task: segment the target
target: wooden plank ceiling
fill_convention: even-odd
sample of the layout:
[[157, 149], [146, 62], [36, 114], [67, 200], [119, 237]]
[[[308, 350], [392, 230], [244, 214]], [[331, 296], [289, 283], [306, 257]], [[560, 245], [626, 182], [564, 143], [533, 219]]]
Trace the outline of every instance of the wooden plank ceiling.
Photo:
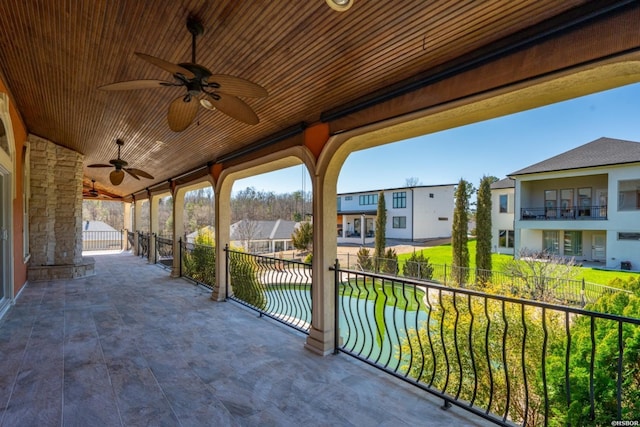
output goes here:
[[[331, 10], [323, 0], [286, 1], [188, 0], [12, 0], [0, 4], [0, 70], [16, 102], [29, 132], [84, 154], [85, 180], [96, 179], [96, 187], [118, 195], [128, 195], [196, 168], [296, 124], [318, 122], [322, 113], [491, 44], [583, 3], [577, 0], [446, 0], [436, 1], [414, 0], [393, 1], [356, 0], [352, 9], [342, 13]], [[189, 15], [199, 18], [206, 30], [197, 40], [197, 62], [218, 74], [227, 74], [250, 80], [268, 89], [267, 98], [243, 98], [261, 119], [258, 125], [248, 125], [220, 113], [200, 108], [194, 123], [183, 132], [172, 132], [166, 123], [169, 103], [187, 90], [174, 87], [112, 92], [98, 90], [99, 86], [120, 81], [139, 79], [173, 80], [169, 73], [133, 55], [139, 51], [174, 63], [191, 62], [191, 35], [184, 26]], [[136, 181], [127, 176], [119, 187], [109, 184], [109, 169], [86, 168], [88, 164], [105, 163], [117, 156], [116, 138], [125, 142], [121, 155], [131, 166], [151, 173], [156, 179]]]

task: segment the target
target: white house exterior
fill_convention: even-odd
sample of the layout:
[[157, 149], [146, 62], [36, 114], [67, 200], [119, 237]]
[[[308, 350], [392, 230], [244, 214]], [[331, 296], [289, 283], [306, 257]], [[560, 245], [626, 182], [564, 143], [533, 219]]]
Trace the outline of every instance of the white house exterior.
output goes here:
[[497, 253], [514, 255], [514, 217], [515, 195], [515, 181], [510, 178], [506, 178], [491, 184], [492, 216], [492, 244], [493, 252]]
[[601, 138], [584, 145], [510, 174], [515, 181], [515, 211], [514, 225], [515, 249], [544, 250], [580, 261], [600, 261], [607, 267], [640, 270], [640, 143], [608, 138]]
[[339, 194], [337, 203], [338, 209], [338, 243], [369, 243], [374, 242], [378, 200], [378, 195], [382, 190], [385, 198], [387, 222], [386, 227], [386, 238], [413, 241], [450, 237], [453, 219], [455, 184], [407, 187]]

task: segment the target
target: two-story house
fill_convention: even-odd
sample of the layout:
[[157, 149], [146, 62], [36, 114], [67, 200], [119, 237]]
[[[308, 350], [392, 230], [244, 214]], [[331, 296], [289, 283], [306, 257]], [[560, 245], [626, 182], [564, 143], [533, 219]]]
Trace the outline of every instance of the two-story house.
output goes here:
[[604, 137], [509, 174], [515, 181], [514, 232], [514, 249], [545, 250], [551, 253], [586, 261], [600, 261], [609, 268], [640, 269], [640, 143]]
[[374, 240], [375, 232], [375, 226], [379, 193], [383, 192], [385, 200], [387, 220], [386, 225], [386, 238], [415, 241], [450, 237], [453, 217], [455, 184], [407, 187], [349, 193], [338, 194], [337, 204], [338, 224], [337, 234], [339, 243], [369, 243]]
[[514, 255], [514, 217], [515, 195], [515, 181], [510, 178], [505, 178], [491, 184], [492, 214], [492, 250], [496, 253]]

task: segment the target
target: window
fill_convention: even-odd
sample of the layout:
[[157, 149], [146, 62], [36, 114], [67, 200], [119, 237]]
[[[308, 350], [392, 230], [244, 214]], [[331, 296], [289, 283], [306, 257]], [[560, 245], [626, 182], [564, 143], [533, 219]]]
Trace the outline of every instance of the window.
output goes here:
[[574, 189], [563, 189], [560, 191], [561, 199], [560, 201], [561, 205], [561, 212], [563, 217], [573, 217], [573, 195]]
[[578, 188], [578, 216], [584, 217], [585, 216], [591, 216], [592, 196], [592, 188]]
[[393, 208], [406, 208], [406, 192], [394, 192], [392, 198], [393, 196]]
[[499, 233], [498, 246], [504, 248], [513, 248], [514, 246], [514, 231], [512, 230], [499, 230]]
[[619, 232], [618, 235], [618, 240], [636, 240], [640, 241], [640, 232]]
[[557, 190], [545, 190], [545, 213], [547, 217], [557, 217]]
[[448, 221], [448, 217], [438, 217], [438, 220], [441, 221]]
[[370, 194], [368, 195], [360, 195], [359, 198], [359, 204], [362, 205], [374, 205], [378, 203], [378, 195], [376, 194]]
[[564, 231], [564, 243], [563, 241], [564, 249], [564, 255], [577, 256], [582, 255], [582, 231]]
[[543, 230], [543, 250], [548, 253], [553, 254], [559, 254], [559, 232], [555, 230]]
[[394, 216], [393, 219], [393, 228], [406, 228], [406, 216]]
[[618, 182], [618, 210], [621, 211], [640, 210], [640, 178], [635, 180], [624, 180]]
[[508, 195], [504, 194], [499, 196], [499, 212], [502, 213], [507, 213], [508, 211]]
[[429, 198], [434, 198], [434, 193], [429, 193]]
[[345, 197], [345, 201], [351, 201], [353, 198], [353, 196], [345, 196], [344, 199]]

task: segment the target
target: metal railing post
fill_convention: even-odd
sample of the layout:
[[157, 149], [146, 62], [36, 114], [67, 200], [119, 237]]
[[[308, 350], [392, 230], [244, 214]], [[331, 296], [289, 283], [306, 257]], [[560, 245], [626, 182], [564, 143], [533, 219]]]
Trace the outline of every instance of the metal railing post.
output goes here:
[[229, 245], [227, 242], [224, 249], [225, 253], [225, 271], [226, 275], [225, 286], [225, 301], [229, 295], [229, 287], [230, 277], [229, 264], [230, 266], [229, 257]]
[[334, 299], [334, 347], [333, 354], [338, 354], [339, 344], [339, 303], [340, 299], [339, 286], [340, 282], [339, 275], [339, 262], [337, 258], [336, 258], [334, 266], [334, 290], [335, 294]]
[[178, 241], [179, 243], [178, 255], [179, 257], [179, 270], [178, 268], [179, 273], [179, 277], [182, 277], [183, 254], [182, 241], [182, 237], [180, 237]]

